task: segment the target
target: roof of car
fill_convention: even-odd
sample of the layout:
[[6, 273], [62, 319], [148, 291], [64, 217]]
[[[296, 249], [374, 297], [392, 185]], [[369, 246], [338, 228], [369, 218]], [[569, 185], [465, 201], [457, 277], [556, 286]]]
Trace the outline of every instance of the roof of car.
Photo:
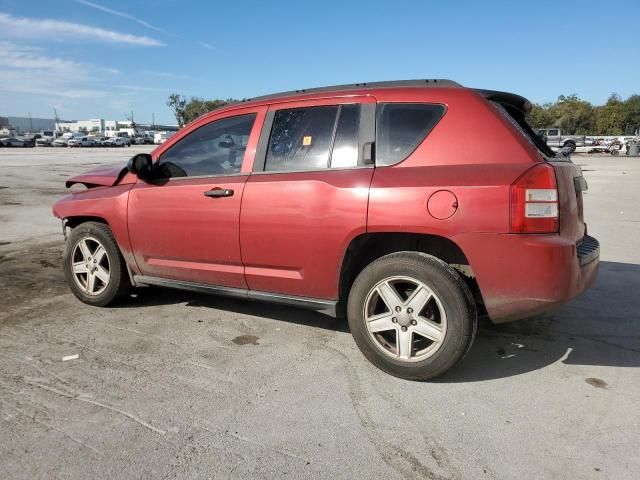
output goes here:
[[276, 100], [281, 101], [304, 96], [312, 96], [313, 94], [328, 93], [341, 93], [345, 92], [391, 88], [462, 88], [462, 85], [454, 81], [446, 79], [417, 79], [413, 80], [406, 80], [367, 82], [301, 89], [248, 98], [244, 98], [238, 102], [234, 102], [202, 115], [189, 123], [194, 123], [203, 118], [211, 116], [220, 112], [240, 107], [246, 104], [253, 106]]
[[265, 101], [319, 93], [340, 92], [354, 90], [410, 87], [414, 88], [419, 87], [462, 87], [459, 83], [446, 79], [417, 79], [415, 80], [404, 80], [356, 83], [303, 89], [289, 91], [243, 99], [242, 102], [252, 102]]
[[[192, 122], [194, 123], [203, 118], [213, 115], [221, 110], [231, 110], [244, 104], [257, 105], [274, 101], [280, 101], [302, 97], [308, 97], [317, 94], [344, 93], [352, 91], [375, 90], [393, 88], [464, 88], [460, 83], [447, 79], [415, 79], [411, 80], [402, 80], [356, 83], [321, 87], [301, 89], [242, 99], [241, 101], [229, 104], [219, 109], [206, 113]], [[531, 104], [523, 97], [514, 94], [492, 90], [472, 89], [489, 100], [510, 104], [526, 112], [531, 109]]]

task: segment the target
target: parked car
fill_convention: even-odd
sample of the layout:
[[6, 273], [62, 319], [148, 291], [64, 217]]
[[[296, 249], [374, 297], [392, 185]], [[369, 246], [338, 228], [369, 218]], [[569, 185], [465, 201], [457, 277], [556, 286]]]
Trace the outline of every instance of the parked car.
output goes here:
[[578, 146], [582, 147], [587, 145], [586, 138], [585, 136], [571, 135], [564, 135], [560, 128], [549, 128], [547, 129], [539, 129], [538, 131], [539, 135], [543, 137], [549, 147], [564, 148], [569, 153], [574, 152]]
[[141, 145], [146, 143], [145, 141], [145, 137], [141, 136], [139, 136], [133, 138], [133, 143], [137, 145]]
[[130, 146], [130, 142], [128, 138], [124, 137], [112, 137], [102, 143], [105, 146], [112, 146], [121, 147]]
[[41, 136], [43, 137], [37, 139], [35, 143], [37, 147], [49, 147], [53, 145], [54, 140], [52, 136]]
[[109, 138], [104, 136], [95, 136], [97, 137], [93, 137], [94, 146], [104, 146], [105, 142], [109, 140]]
[[67, 147], [70, 140], [76, 138], [83, 137], [82, 133], [76, 132], [65, 132], [59, 137], [53, 141], [53, 146], [56, 147], [63, 147], [61, 146]]
[[154, 144], [161, 144], [163, 143], [172, 136], [176, 132], [159, 132], [154, 134]]
[[0, 139], [0, 144], [1, 142], [3, 147], [23, 147], [30, 148], [35, 146], [35, 141], [29, 138], [13, 137], [6, 138]]
[[[582, 195], [587, 186], [580, 168], [563, 155], [556, 156], [527, 125], [524, 117], [532, 105], [521, 96], [502, 92], [470, 89], [446, 80], [371, 83], [305, 90], [249, 100], [216, 110], [194, 121], [149, 154], [134, 155], [126, 167], [107, 166], [69, 179], [66, 186], [81, 183], [89, 189], [70, 194], [54, 204], [53, 211], [68, 231], [63, 263], [67, 283], [77, 298], [90, 305], [106, 306], [124, 297], [132, 286], [155, 285], [319, 309], [334, 309], [339, 316], [346, 314], [355, 343], [369, 360], [387, 373], [409, 379], [428, 379], [443, 374], [464, 356], [474, 340], [479, 313], [498, 323], [528, 317], [554, 307], [581, 293], [594, 282], [599, 262], [599, 242], [585, 232]], [[473, 149], [473, 155], [460, 155], [460, 134]]]
[[85, 136], [83, 137], [77, 137], [69, 139], [68, 143], [67, 144], [68, 147], [90, 147], [94, 145], [94, 144], [93, 140]]

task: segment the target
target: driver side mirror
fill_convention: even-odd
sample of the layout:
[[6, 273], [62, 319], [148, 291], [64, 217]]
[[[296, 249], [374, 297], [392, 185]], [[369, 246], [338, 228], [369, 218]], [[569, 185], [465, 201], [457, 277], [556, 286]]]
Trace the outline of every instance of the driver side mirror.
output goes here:
[[127, 164], [127, 170], [132, 173], [136, 174], [140, 179], [149, 179], [152, 177], [153, 167], [153, 161], [151, 155], [147, 153], [141, 153], [137, 154], [130, 158]]

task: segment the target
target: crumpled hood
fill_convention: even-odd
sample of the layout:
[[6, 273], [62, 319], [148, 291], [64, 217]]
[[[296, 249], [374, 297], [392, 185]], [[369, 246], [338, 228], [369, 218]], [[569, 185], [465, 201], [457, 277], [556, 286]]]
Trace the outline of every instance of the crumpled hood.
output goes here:
[[65, 185], [68, 188], [75, 184], [83, 184], [88, 188], [99, 186], [112, 186], [117, 184], [127, 173], [126, 164], [110, 164], [108, 165], [101, 165], [82, 174], [71, 177], [67, 180]]

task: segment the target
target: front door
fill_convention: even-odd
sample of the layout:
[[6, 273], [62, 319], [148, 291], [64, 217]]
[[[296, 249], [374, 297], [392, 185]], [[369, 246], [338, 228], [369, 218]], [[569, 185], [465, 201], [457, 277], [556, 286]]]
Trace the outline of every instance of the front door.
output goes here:
[[252, 162], [259, 133], [259, 126], [267, 107], [227, 113], [203, 124], [197, 124], [166, 148], [161, 148], [153, 181], [139, 181], [130, 192], [128, 207], [128, 223], [130, 238], [138, 268], [142, 275], [239, 288], [246, 288], [239, 242], [239, 225], [240, 207], [248, 173], [241, 169], [246, 158]]

